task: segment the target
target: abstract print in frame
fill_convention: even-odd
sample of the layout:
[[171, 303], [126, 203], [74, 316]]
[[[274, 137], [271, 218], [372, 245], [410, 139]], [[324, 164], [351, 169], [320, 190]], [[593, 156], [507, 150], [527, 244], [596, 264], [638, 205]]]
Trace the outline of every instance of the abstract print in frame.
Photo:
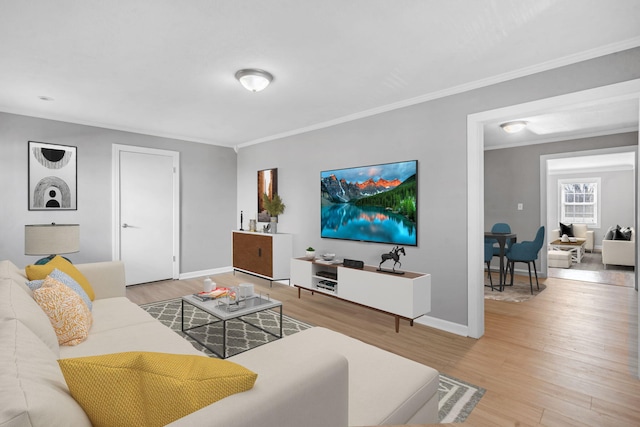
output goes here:
[[29, 141], [28, 146], [28, 206], [29, 210], [77, 210], [77, 147]]

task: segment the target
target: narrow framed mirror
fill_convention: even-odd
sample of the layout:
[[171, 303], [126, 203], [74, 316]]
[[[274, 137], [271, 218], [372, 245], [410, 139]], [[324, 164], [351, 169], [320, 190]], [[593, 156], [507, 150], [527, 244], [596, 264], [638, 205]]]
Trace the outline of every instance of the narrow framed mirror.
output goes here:
[[258, 222], [270, 222], [270, 217], [264, 206], [264, 193], [270, 198], [277, 193], [277, 168], [272, 169], [269, 169], [258, 171], [257, 176], [257, 181], [258, 189], [257, 193], [258, 203]]

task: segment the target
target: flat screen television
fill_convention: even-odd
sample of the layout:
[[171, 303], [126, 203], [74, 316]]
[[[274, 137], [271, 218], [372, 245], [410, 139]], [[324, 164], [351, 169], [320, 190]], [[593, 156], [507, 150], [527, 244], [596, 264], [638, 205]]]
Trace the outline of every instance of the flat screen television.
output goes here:
[[321, 238], [328, 238], [381, 243], [398, 245], [417, 246], [417, 221], [418, 215], [417, 192], [417, 160], [399, 162], [324, 171], [321, 172]]

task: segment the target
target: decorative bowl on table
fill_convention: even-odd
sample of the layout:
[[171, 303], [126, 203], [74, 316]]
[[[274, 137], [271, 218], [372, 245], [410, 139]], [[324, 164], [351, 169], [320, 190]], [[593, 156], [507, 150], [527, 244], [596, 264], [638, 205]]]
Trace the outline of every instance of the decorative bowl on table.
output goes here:
[[333, 253], [326, 253], [322, 255], [323, 260], [328, 261], [330, 261], [334, 259], [335, 258], [335, 254]]

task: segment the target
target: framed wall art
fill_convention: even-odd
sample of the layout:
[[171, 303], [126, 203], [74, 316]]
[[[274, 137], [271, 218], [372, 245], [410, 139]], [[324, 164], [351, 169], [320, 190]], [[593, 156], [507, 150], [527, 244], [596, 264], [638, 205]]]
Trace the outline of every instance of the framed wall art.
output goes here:
[[270, 169], [258, 171], [258, 176], [257, 180], [258, 184], [258, 192], [257, 196], [258, 200], [258, 222], [270, 222], [270, 217], [264, 206], [264, 193], [270, 198], [277, 193], [277, 168], [273, 169]]
[[77, 210], [77, 147], [29, 141], [28, 146], [28, 210]]

